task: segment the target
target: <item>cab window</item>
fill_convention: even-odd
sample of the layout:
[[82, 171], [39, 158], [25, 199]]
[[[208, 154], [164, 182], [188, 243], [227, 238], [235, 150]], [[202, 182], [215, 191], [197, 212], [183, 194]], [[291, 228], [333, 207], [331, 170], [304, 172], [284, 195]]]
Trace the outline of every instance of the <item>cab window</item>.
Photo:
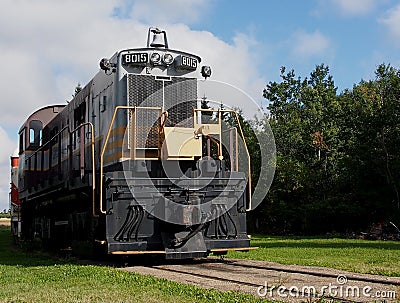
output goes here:
[[29, 146], [34, 148], [37, 147], [41, 146], [42, 142], [42, 122], [38, 120], [31, 120], [29, 124]]

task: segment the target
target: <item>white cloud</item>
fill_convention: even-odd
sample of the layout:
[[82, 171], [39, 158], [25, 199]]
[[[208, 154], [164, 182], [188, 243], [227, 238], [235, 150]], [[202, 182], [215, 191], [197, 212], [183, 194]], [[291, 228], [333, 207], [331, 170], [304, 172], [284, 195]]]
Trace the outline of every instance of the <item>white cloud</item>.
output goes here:
[[[145, 22], [161, 22], [165, 24], [156, 24], [167, 31], [170, 47], [195, 53], [201, 56], [204, 64], [211, 65], [213, 70], [212, 79], [221, 80], [239, 87], [253, 96], [261, 96], [265, 81], [258, 75], [252, 51], [255, 46], [254, 39], [244, 34], [237, 34], [233, 39], [233, 44], [228, 44], [209, 32], [193, 30], [179, 22], [192, 22], [199, 19], [209, 10], [210, 0], [185, 1], [181, 0], [165, 1], [160, 0], [146, 1], [135, 1], [130, 8], [124, 7], [125, 0], [38, 0], [34, 1], [24, 0], [2, 0], [2, 7], [8, 8], [0, 11], [0, 52], [2, 56], [2, 69], [0, 85], [2, 110], [0, 114], [0, 135], [4, 135], [4, 127], [18, 129], [28, 115], [43, 105], [63, 103], [70, 98], [78, 81], [84, 86], [98, 70], [98, 63], [101, 58], [110, 56], [120, 49], [145, 46], [148, 26]], [[5, 154], [0, 154], [0, 162], [6, 159], [4, 171], [9, 171], [8, 167], [9, 155], [13, 152], [2, 148]], [[4, 174], [7, 178], [0, 179], [0, 188], [8, 187], [8, 174]], [[0, 204], [9, 199], [0, 194]], [[122, 14], [120, 9], [129, 9], [128, 13]], [[16, 136], [16, 132], [8, 136]]]
[[1, 144], [0, 153], [0, 171], [2, 172], [0, 175], [0, 211], [2, 211], [9, 208], [8, 196], [10, 185], [10, 157], [14, 152], [16, 148], [16, 141], [11, 140], [5, 130], [0, 126], [0, 140]]
[[[0, 126], [0, 140], [1, 144], [0, 153], [0, 166], [4, 166], [5, 165], [9, 166], [10, 157], [14, 152], [17, 146], [16, 147], [16, 143], [14, 140], [10, 139], [6, 131]], [[0, 170], [3, 171], [5, 170]]]
[[378, 1], [376, 0], [331, 0], [335, 6], [337, 6], [341, 13], [348, 15], [363, 15], [368, 13], [372, 11], [376, 6]]
[[[3, 102], [0, 114], [0, 122], [8, 124], [21, 124], [24, 117], [35, 109], [45, 104], [63, 102], [70, 97], [77, 82], [87, 79], [97, 68], [97, 62], [100, 55], [105, 49], [111, 51], [108, 38], [112, 33], [112, 21], [106, 12], [112, 8], [103, 5], [103, 11], [99, 9], [101, 1], [59, 1], [43, 0], [34, 2], [5, 0], [3, 5], [8, 8], [0, 13], [0, 51], [2, 55], [2, 67], [3, 75], [0, 87]], [[75, 85], [69, 87], [70, 83], [58, 84], [59, 78], [63, 76], [73, 74], [76, 80]], [[101, 37], [104, 30], [105, 37]]]
[[[41, 106], [52, 103], [63, 103], [70, 98], [75, 86], [79, 81], [83, 86], [97, 71], [100, 58], [110, 56], [119, 49], [130, 47], [141, 47], [145, 45], [148, 25], [140, 22], [136, 18], [130, 19], [113, 17], [114, 8], [120, 5], [120, 1], [92, 0], [83, 1], [73, 0], [66, 1], [40, 0], [35, 2], [24, 0], [19, 1], [5, 0], [4, 6], [8, 8], [0, 13], [0, 52], [2, 53], [4, 77], [0, 83], [0, 90], [2, 91], [3, 109], [0, 113], [0, 123], [20, 125], [29, 113]], [[187, 25], [165, 23], [162, 28], [167, 30], [170, 47], [194, 52], [202, 57], [204, 62], [211, 65], [213, 69], [213, 78], [225, 81], [238, 86], [245, 90], [256, 81], [260, 81], [251, 57], [251, 49], [254, 45], [252, 39], [243, 34], [237, 34], [232, 45], [221, 40], [209, 32], [191, 30]], [[143, 12], [155, 19], [167, 16], [173, 21], [183, 21], [188, 15], [191, 19], [200, 18], [207, 10], [209, 0], [184, 1], [180, 0], [167, 1], [154, 0], [152, 1], [135, 1], [132, 8], [133, 15]]]
[[378, 21], [386, 26], [388, 30], [388, 32], [393, 39], [393, 41], [396, 41], [398, 45], [399, 44], [398, 39], [400, 39], [400, 4], [396, 6], [387, 11], [386, 17], [379, 19]]
[[303, 59], [317, 56], [318, 57], [326, 57], [331, 55], [332, 51], [332, 43], [330, 39], [317, 30], [311, 33], [306, 32], [301, 30], [294, 33], [290, 42], [292, 49], [291, 53], [294, 58]]
[[378, 5], [382, 4], [382, 2], [387, 0], [318, 0], [316, 9], [311, 13], [319, 16], [335, 13], [340, 15], [349, 17], [366, 15], [372, 12], [376, 9]]
[[188, 24], [192, 24], [200, 20], [204, 13], [205, 15], [210, 4], [210, 0], [193, 0], [189, 1], [185, 0], [147, 0], [145, 1], [136, 1], [132, 7], [130, 16], [134, 19], [142, 21], [151, 24], [182, 22]]
[[[192, 53], [199, 54], [202, 58], [202, 64], [211, 65], [213, 73], [210, 80], [215, 80], [227, 82], [231, 85], [243, 90], [255, 99], [262, 96], [262, 89], [265, 83], [257, 71], [257, 59], [251, 50], [257, 46], [257, 42], [250, 36], [238, 32], [233, 39], [234, 44], [229, 44], [221, 40], [209, 32], [203, 31], [193, 31], [184, 25], [169, 26], [169, 43], [173, 44], [173, 48], [185, 50]], [[244, 107], [239, 101], [235, 106]], [[255, 82], [260, 86], [254, 87]]]

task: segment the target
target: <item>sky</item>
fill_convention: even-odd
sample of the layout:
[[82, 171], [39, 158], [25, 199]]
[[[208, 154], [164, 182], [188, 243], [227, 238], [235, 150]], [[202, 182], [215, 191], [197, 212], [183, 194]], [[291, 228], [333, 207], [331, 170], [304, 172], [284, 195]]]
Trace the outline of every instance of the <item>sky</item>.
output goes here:
[[345, 89], [350, 89], [362, 80], [374, 80], [374, 72], [379, 64], [386, 63], [400, 69], [400, 1], [388, 0], [252, 0], [246, 1], [230, 0], [0, 0], [2, 8], [0, 15], [0, 51], [3, 70], [0, 74], [1, 107], [0, 120], [0, 211], [9, 207], [8, 197], [10, 177], [10, 158], [17, 146], [17, 133], [26, 118], [35, 110], [43, 106], [53, 104], [65, 104], [71, 97], [77, 84], [85, 85], [97, 72], [99, 60], [104, 57], [110, 57], [117, 51], [125, 48], [144, 47], [149, 26], [156, 26], [167, 31], [170, 48], [194, 53], [202, 57], [204, 63], [212, 67], [214, 80], [226, 82], [248, 94], [260, 105], [267, 105], [262, 97], [263, 88], [271, 81], [279, 81], [280, 66], [295, 70], [296, 76], [307, 77], [316, 65], [323, 63], [329, 67], [339, 93]]

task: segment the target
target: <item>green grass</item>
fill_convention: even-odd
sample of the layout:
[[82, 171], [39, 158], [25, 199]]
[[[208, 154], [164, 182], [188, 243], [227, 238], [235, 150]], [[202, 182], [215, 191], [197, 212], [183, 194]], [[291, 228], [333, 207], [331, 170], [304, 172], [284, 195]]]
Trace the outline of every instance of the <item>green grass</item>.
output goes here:
[[375, 241], [356, 239], [346, 239], [300, 238], [292, 237], [288, 238], [280, 237], [268, 237], [256, 235], [252, 237], [252, 246], [258, 246], [259, 249], [250, 251], [246, 253], [240, 252], [230, 252], [227, 257], [250, 259], [268, 261], [286, 264], [329, 267], [348, 271], [389, 276], [400, 276], [400, 242], [392, 241]]
[[11, 239], [8, 228], [0, 227], [0, 302], [18, 303], [33, 302], [69, 303], [74, 302], [111, 302], [115, 303], [124, 302], [144, 302], [148, 303], [157, 302], [175, 302], [179, 303], [196, 302], [268, 302], [249, 295], [230, 292], [222, 292], [214, 290], [207, 290], [196, 287], [147, 276], [121, 271], [114, 268], [103, 266], [83, 265], [77, 264], [73, 261], [61, 260], [38, 253], [30, 254], [26, 251], [17, 248], [11, 244]]
[[[81, 265], [71, 260], [58, 259], [42, 253], [30, 253], [25, 249], [16, 248], [12, 243], [9, 228], [0, 226], [0, 303], [47, 302], [67, 303], [72, 302], [176, 302], [269, 302], [249, 295], [211, 290], [207, 290], [162, 279], [125, 272], [108, 266]], [[253, 236], [252, 244], [260, 249], [246, 253], [235, 252], [228, 253], [230, 257], [264, 260], [288, 264], [323, 266], [358, 272], [380, 274], [391, 276], [400, 276], [400, 242], [339, 239], [293, 238], [288, 238]]]

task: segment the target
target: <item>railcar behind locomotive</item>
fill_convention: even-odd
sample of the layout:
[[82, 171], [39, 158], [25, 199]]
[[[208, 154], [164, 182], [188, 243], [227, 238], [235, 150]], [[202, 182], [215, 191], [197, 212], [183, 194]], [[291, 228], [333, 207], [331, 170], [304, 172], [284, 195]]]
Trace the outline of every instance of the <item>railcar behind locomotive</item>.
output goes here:
[[[200, 66], [201, 60], [199, 56], [169, 48], [166, 32], [155, 28], [149, 28], [146, 47], [119, 51], [110, 58], [101, 60], [99, 71], [68, 104], [47, 106], [34, 112], [21, 127], [19, 133], [19, 166], [13, 168], [18, 190], [14, 189], [12, 230], [15, 237], [25, 240], [39, 239], [43, 245], [72, 250], [78, 253], [137, 254], [164, 254], [168, 259], [203, 257], [211, 253], [225, 253], [229, 250], [248, 250], [251, 243], [246, 231], [246, 210], [250, 209], [250, 161], [237, 115], [233, 110], [201, 108], [197, 93], [198, 80], [211, 76], [210, 66]], [[225, 123], [228, 116], [231, 124]]]

